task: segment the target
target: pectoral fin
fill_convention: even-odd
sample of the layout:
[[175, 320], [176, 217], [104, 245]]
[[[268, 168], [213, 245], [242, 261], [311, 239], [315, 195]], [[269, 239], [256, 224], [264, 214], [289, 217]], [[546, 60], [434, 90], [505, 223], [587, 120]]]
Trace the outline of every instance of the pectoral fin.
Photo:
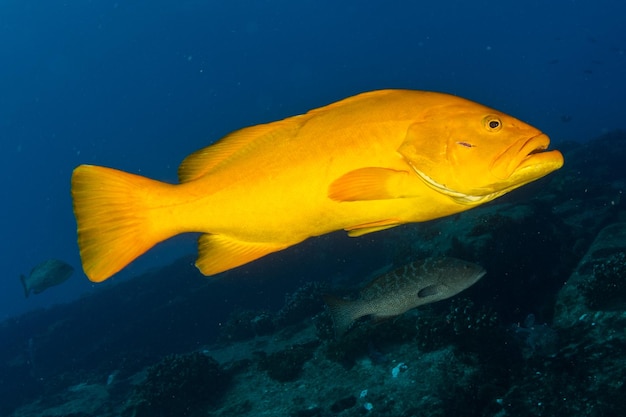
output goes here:
[[329, 187], [328, 194], [329, 198], [333, 200], [342, 202], [353, 201], [390, 199], [407, 197], [408, 191], [407, 183], [410, 179], [408, 171], [400, 171], [386, 168], [376, 167], [367, 167], [348, 172], [331, 183]]
[[426, 298], [435, 296], [441, 293], [442, 289], [439, 285], [434, 284], [423, 288], [418, 291], [418, 298]]
[[196, 267], [205, 275], [213, 275], [248, 263], [269, 254], [286, 248], [291, 245], [270, 243], [264, 242], [246, 242], [237, 240], [223, 235], [203, 234], [198, 241], [198, 258], [196, 262]]

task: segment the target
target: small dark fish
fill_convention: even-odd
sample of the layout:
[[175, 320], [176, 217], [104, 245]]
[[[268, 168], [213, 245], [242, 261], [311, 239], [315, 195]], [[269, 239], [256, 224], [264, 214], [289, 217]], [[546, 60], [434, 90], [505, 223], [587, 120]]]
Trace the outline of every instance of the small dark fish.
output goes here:
[[329, 307], [335, 327], [336, 334], [341, 335], [346, 332], [352, 323], [360, 317], [369, 316], [376, 318], [383, 318], [396, 316], [416, 307], [449, 298], [468, 288], [480, 279], [487, 272], [478, 265], [453, 258], [441, 257], [422, 260], [413, 262], [376, 278], [368, 285], [360, 291], [358, 299], [351, 301], [345, 300], [332, 296], [325, 296], [325, 300]]
[[74, 271], [74, 268], [68, 264], [62, 261], [54, 259], [50, 259], [41, 263], [34, 268], [32, 270], [28, 277], [21, 275], [20, 278], [24, 288], [25, 296], [28, 297], [31, 292], [38, 294], [51, 287], [60, 284], [68, 279]]

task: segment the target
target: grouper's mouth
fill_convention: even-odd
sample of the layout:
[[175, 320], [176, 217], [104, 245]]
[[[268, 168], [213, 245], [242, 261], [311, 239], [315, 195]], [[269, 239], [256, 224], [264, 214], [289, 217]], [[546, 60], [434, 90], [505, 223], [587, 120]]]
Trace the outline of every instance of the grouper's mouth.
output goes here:
[[491, 166], [490, 170], [493, 175], [503, 181], [517, 184], [515, 188], [544, 176], [553, 171], [563, 166], [563, 155], [557, 150], [547, 151], [550, 141], [547, 135], [542, 133], [528, 139], [518, 141], [511, 146], [495, 159]]
[[563, 155], [557, 150], [547, 151], [550, 141], [547, 135], [540, 134], [533, 137], [516, 142], [495, 159], [490, 168], [490, 172], [497, 179], [490, 188], [495, 191], [484, 194], [468, 194], [450, 188], [438, 182], [416, 167], [410, 164], [416, 174], [431, 188], [450, 197], [460, 204], [477, 205], [492, 200], [512, 190], [542, 177], [563, 166]]

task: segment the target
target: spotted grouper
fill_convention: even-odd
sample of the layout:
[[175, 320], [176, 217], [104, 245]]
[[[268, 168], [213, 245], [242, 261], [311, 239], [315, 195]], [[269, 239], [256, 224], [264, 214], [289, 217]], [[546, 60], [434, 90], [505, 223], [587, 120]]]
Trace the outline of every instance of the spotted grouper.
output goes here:
[[354, 321], [362, 317], [367, 316], [377, 319], [387, 318], [399, 315], [409, 310], [420, 306], [449, 298], [470, 287], [485, 275], [486, 271], [479, 265], [448, 257], [439, 257], [415, 261], [376, 278], [360, 292], [358, 298], [351, 301], [342, 299], [329, 295], [325, 296], [325, 300], [329, 307], [337, 335], [341, 335], [346, 332]]

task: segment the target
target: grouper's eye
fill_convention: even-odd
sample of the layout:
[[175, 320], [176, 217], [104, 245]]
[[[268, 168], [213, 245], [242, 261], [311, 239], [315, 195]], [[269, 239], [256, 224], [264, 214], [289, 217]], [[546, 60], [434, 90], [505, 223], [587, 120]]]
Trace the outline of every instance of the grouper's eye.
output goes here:
[[488, 131], [493, 132], [500, 130], [502, 126], [502, 123], [500, 119], [496, 116], [492, 115], [487, 115], [483, 120], [483, 124]]

